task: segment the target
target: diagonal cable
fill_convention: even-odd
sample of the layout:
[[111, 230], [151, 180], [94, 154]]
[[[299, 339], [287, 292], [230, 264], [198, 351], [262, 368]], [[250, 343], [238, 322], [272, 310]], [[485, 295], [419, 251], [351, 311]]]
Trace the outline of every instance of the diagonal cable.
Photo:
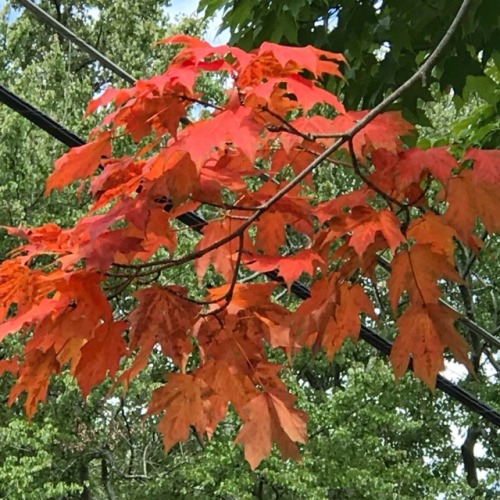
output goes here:
[[55, 19], [33, 2], [29, 0], [19, 0], [19, 3], [23, 5], [26, 9], [30, 11], [37, 17], [54, 29], [62, 36], [71, 41], [81, 49], [96, 59], [105, 67], [131, 84], [135, 83], [136, 79], [96, 49], [79, 37], [72, 31]]
[[[88, 44], [65, 26], [60, 23], [37, 5], [30, 0], [19, 0], [23, 6], [44, 22], [53, 28], [62, 36], [67, 38], [72, 41], [84, 51], [98, 60], [106, 67], [129, 83], [134, 84], [136, 79], [93, 47]], [[483, 339], [486, 343], [500, 349], [500, 340], [469, 318], [460, 314], [452, 305], [440, 298], [441, 304], [461, 315], [459, 322], [466, 327], [469, 331]], [[186, 220], [190, 220], [192, 224], [201, 224], [200, 229], [205, 223], [194, 218], [195, 214], [190, 213], [180, 216]], [[390, 263], [379, 255], [378, 260], [380, 265], [390, 272]], [[451, 25], [440, 45], [446, 44], [453, 31]], [[464, 2], [460, 10], [463, 11], [467, 8], [466, 2]], [[405, 89], [410, 85], [409, 81], [405, 83]], [[460, 19], [457, 14], [456, 22]], [[427, 60], [426, 65], [431, 61]], [[190, 225], [187, 221], [186, 224]]]
[[[70, 147], [82, 145], [86, 142], [50, 118], [46, 115], [0, 85], [0, 101], [7, 105], [12, 109], [28, 119], [37, 126], [49, 133], [53, 137]], [[473, 395], [439, 374], [436, 383], [437, 387], [470, 410], [478, 414], [496, 426], [500, 428], [500, 414]], [[367, 326], [362, 324], [360, 332], [360, 337], [381, 353], [388, 356], [392, 347], [392, 343]], [[194, 212], [187, 212], [176, 218], [196, 231], [200, 232], [207, 223], [204, 219]], [[296, 280], [291, 287], [291, 292], [304, 301], [310, 297], [310, 291], [308, 287]], [[264, 274], [270, 279], [280, 283], [284, 283], [276, 271], [271, 271]], [[412, 364], [409, 369], [413, 370]]]

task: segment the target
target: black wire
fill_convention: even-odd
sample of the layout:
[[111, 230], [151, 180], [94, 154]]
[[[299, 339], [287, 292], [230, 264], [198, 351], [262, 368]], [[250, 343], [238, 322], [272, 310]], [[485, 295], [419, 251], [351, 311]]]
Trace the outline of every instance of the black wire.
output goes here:
[[[456, 400], [472, 411], [480, 415], [498, 427], [500, 427], [500, 413], [494, 410], [467, 391], [453, 383], [439, 374], [436, 381], [436, 387]], [[385, 355], [389, 357], [392, 347], [392, 342], [377, 333], [366, 325], [361, 325], [360, 338]], [[310, 297], [310, 289], [301, 283], [296, 281], [291, 285], [291, 290], [295, 295], [304, 300]], [[281, 281], [277, 273], [273, 271], [265, 274], [274, 281]], [[413, 363], [410, 363], [409, 369], [413, 372]]]
[[[64, 144], [70, 147], [82, 146], [87, 143], [85, 141], [25, 101], [8, 90], [0, 83], [0, 101]], [[500, 414], [471, 394], [439, 374], [435, 386], [472, 411], [478, 414], [496, 426], [500, 428]], [[365, 325], [361, 325], [360, 338], [386, 356], [390, 354], [392, 347], [392, 343]], [[204, 219], [194, 212], [187, 212], [177, 217], [177, 219], [200, 233], [207, 223]], [[299, 298], [304, 300], [310, 297], [310, 291], [308, 287], [296, 280], [291, 287], [291, 291]], [[283, 281], [276, 271], [271, 271], [264, 274], [271, 280], [282, 283]], [[173, 207], [168, 199], [158, 201], [167, 203], [164, 208], [167, 212]], [[411, 363], [409, 369], [413, 371], [413, 367]]]
[[19, 97], [0, 84], [0, 102], [4, 103], [13, 110], [26, 118], [35, 125], [50, 134], [50, 135], [69, 147], [77, 147], [86, 144], [84, 140], [72, 132], [68, 130], [51, 118], [35, 108], [30, 104]]

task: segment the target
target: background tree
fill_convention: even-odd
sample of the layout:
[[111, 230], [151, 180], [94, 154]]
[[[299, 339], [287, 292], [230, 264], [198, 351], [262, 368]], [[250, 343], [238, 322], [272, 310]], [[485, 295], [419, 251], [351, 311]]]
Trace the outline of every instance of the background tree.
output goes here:
[[[343, 70], [346, 82], [330, 82], [332, 90], [343, 93], [345, 105], [351, 108], [371, 108], [414, 73], [422, 61], [437, 44], [459, 7], [461, 0], [446, 0], [402, 2], [395, 0], [374, 1], [370, 0], [355, 1], [296, 0], [292, 2], [270, 1], [263, 5], [247, 0], [201, 0], [198, 7], [209, 16], [220, 10], [223, 14], [221, 30], [230, 29], [230, 42], [246, 49], [255, 48], [265, 41], [298, 46], [312, 45], [319, 48], [343, 53], [349, 63]], [[456, 97], [462, 96], [477, 86], [477, 77], [482, 77], [486, 66], [492, 58], [498, 65], [500, 49], [500, 4], [495, 0], [475, 0], [470, 7], [465, 19], [454, 36], [452, 44], [440, 58], [436, 67], [420, 86], [416, 85], [403, 95], [397, 105], [413, 120], [425, 121], [426, 117], [417, 106], [419, 98], [425, 101], [432, 99], [430, 83], [436, 82], [442, 91], [452, 89]]]
[[[13, 426], [6, 432], [8, 447], [6, 453], [19, 459], [29, 456], [31, 460], [21, 460], [21, 469], [46, 464], [40, 472], [41, 495], [49, 497], [82, 489], [87, 479], [90, 483], [83, 490], [84, 495], [116, 494], [133, 498], [145, 491], [151, 495], [176, 494], [191, 498], [194, 492], [200, 496], [220, 494], [245, 497], [254, 494], [263, 498], [273, 494], [282, 498], [304, 495], [314, 491], [322, 499], [326, 493], [333, 498], [356, 498], [388, 495], [398, 483], [401, 496], [426, 495], [430, 498], [438, 492], [466, 491], [459, 479], [454, 476], [458, 455], [449, 444], [449, 432], [439, 419], [439, 412], [445, 411], [446, 418], [453, 418], [455, 412], [441, 399], [433, 404], [426, 391], [414, 381], [407, 380], [397, 399], [392, 397], [381, 406], [381, 391], [390, 379], [389, 372], [382, 364], [374, 362], [367, 368], [370, 351], [358, 353], [362, 364], [355, 364], [350, 368], [339, 360], [333, 365], [322, 360], [306, 359], [302, 368], [298, 363], [297, 373], [291, 373], [289, 383], [300, 394], [302, 406], [313, 412], [311, 452], [306, 451], [304, 467], [281, 463], [274, 457], [262, 472], [242, 474], [236, 466], [242, 462], [241, 450], [228, 446], [234, 428], [220, 433], [200, 456], [195, 436], [185, 447], [179, 446], [165, 459], [160, 458], [159, 441], [149, 432], [140, 432], [139, 418], [144, 408], [144, 398], [133, 404], [134, 398], [143, 390], [141, 385], [131, 389], [126, 402], [101, 402], [106, 390], [97, 391], [95, 404], [83, 407], [77, 402], [80, 396], [69, 381], [52, 395], [54, 407], [48, 406], [46, 416], [40, 416], [40, 435], [34, 437], [27, 432], [25, 449], [17, 450], [17, 455], [8, 452], [20, 443], [15, 438], [24, 435]], [[53, 446], [55, 436], [60, 436], [63, 422], [69, 426], [63, 435], [68, 446], [69, 457], [84, 457], [68, 471], [58, 461], [72, 464], [67, 455], [60, 455], [61, 446]], [[331, 456], [340, 448], [339, 462], [344, 463], [349, 456], [349, 467], [339, 475], [324, 474], [324, 467], [333, 466]], [[422, 413], [417, 408], [409, 423], [406, 399], [413, 396], [422, 399]], [[141, 477], [140, 466], [145, 463], [129, 457], [133, 449], [134, 453], [147, 451], [147, 477]], [[73, 415], [76, 407], [84, 415], [76, 422], [66, 418], [52, 427], [45, 422], [63, 415]], [[142, 382], [145, 387], [158, 381], [160, 367], [153, 361], [148, 376]], [[11, 478], [21, 470], [6, 459], [5, 478]], [[423, 444], [408, 452], [408, 443], [415, 438], [416, 433]], [[68, 209], [56, 202], [61, 211], [60, 221], [64, 223]], [[54, 475], [53, 485], [46, 486], [47, 473], [50, 469]], [[69, 472], [63, 484], [59, 484], [58, 474], [62, 471]], [[130, 448], [130, 436], [120, 439], [131, 431], [137, 448]], [[395, 466], [402, 456], [408, 456], [405, 467]], [[7, 490], [10, 497], [22, 496], [21, 490]], [[50, 169], [51, 160], [46, 157], [39, 163]], [[352, 454], [353, 442], [358, 442], [360, 452]], [[22, 152], [18, 151], [17, 160], [13, 166], [21, 165]], [[61, 96], [56, 95], [53, 104], [54, 108], [61, 103]], [[430, 456], [437, 457], [431, 466], [425, 462]], [[56, 73], [52, 86], [59, 88], [56, 83], [61, 75]], [[370, 381], [378, 378], [371, 395]], [[394, 418], [392, 427], [388, 428], [389, 415]], [[82, 93], [75, 89], [75, 103]], [[55, 216], [46, 211], [47, 221]], [[429, 426], [430, 415], [437, 416]], [[41, 179], [31, 187], [43, 185]], [[26, 194], [32, 194], [34, 189], [26, 189]], [[28, 214], [22, 217], [31, 224]], [[353, 425], [341, 426], [345, 420]], [[81, 114], [75, 112], [75, 123]], [[413, 481], [408, 481], [411, 469]], [[352, 408], [359, 408], [353, 415]]]

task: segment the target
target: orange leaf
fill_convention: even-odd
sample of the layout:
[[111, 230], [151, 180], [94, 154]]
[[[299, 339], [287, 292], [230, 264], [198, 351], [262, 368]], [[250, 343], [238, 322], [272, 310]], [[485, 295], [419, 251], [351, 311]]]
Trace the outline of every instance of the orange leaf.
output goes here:
[[333, 233], [339, 232], [339, 235], [345, 232], [350, 232], [351, 236], [348, 243], [356, 252], [361, 257], [366, 250], [375, 240], [377, 234], [380, 232], [393, 252], [405, 239], [400, 229], [400, 221], [390, 210], [375, 210], [370, 207], [356, 206], [351, 213], [341, 217], [339, 225], [332, 223]]
[[262, 460], [270, 455], [273, 442], [277, 444], [283, 459], [292, 458], [300, 461], [300, 455], [294, 442], [306, 443], [306, 419], [304, 413], [286, 406], [283, 401], [272, 394], [262, 393], [254, 398], [241, 410], [240, 415], [243, 421], [243, 425], [235, 441], [244, 445], [245, 457], [253, 471]]
[[308, 249], [304, 249], [295, 254], [287, 256], [277, 256], [277, 257], [262, 255], [254, 255], [243, 258], [245, 266], [254, 271], [257, 271], [262, 273], [274, 270], [279, 268], [279, 273], [288, 287], [304, 273], [306, 273], [313, 277], [317, 268], [325, 264], [322, 258], [313, 251]]
[[416, 243], [423, 244], [430, 244], [432, 252], [445, 255], [448, 259], [450, 264], [454, 265], [454, 252], [455, 246], [453, 240], [456, 235], [455, 229], [446, 224], [443, 217], [437, 215], [432, 212], [427, 212], [420, 218], [414, 219], [410, 224], [407, 233], [408, 239], [414, 239]]
[[375, 313], [372, 303], [361, 286], [356, 284], [350, 285], [344, 282], [339, 288], [339, 292], [340, 298], [333, 315], [330, 319], [323, 335], [321, 343], [325, 349], [329, 358], [332, 358], [348, 337], [355, 341], [358, 339], [361, 325], [359, 314], [364, 313], [375, 319]]
[[163, 289], [156, 286], [139, 290], [134, 295], [139, 301], [137, 307], [129, 314], [130, 330], [130, 351], [140, 347], [139, 354], [131, 367], [126, 370], [119, 378], [119, 382], [124, 382], [126, 386], [130, 380], [144, 367], [155, 344], [160, 344], [163, 354], [171, 358], [175, 364], [184, 371], [189, 355], [192, 351], [192, 345], [190, 339], [190, 334], [200, 311], [200, 307], [177, 296], [176, 294], [184, 295], [185, 291], [180, 287], [174, 286]]
[[262, 141], [260, 136], [265, 125], [256, 121], [254, 112], [251, 108], [239, 106], [234, 110], [225, 110], [216, 114], [208, 120], [203, 120], [187, 126], [179, 135], [179, 141], [174, 144], [175, 148], [188, 152], [199, 170], [209, 158], [213, 156], [216, 148], [224, 150], [231, 144], [242, 152], [252, 163], [256, 159], [258, 146]]
[[281, 212], [267, 211], [260, 217], [256, 224], [257, 230], [255, 245], [257, 250], [262, 250], [266, 254], [275, 255], [278, 251], [280, 247], [284, 245], [286, 241], [285, 230], [286, 229], [284, 216]]
[[[337, 97], [331, 93], [315, 85], [314, 81], [306, 79], [297, 75], [270, 78], [264, 83], [259, 85], [249, 93], [245, 103], [256, 107], [254, 101], [251, 96], [260, 97], [270, 104], [271, 109], [283, 115], [289, 110], [300, 106], [304, 112], [309, 111], [312, 107], [318, 103], [325, 103], [330, 105], [339, 113], [345, 113], [345, 109]], [[279, 106], [283, 107], [283, 113], [279, 112]]]
[[437, 374], [444, 369], [443, 353], [445, 346], [449, 348], [457, 359], [466, 365], [469, 370], [473, 373], [473, 367], [467, 355], [469, 349], [467, 344], [454, 328], [454, 322], [461, 316], [448, 308], [437, 304], [411, 304], [398, 320], [399, 335], [394, 342], [390, 356], [396, 378], [400, 378], [405, 372], [409, 364], [411, 355], [415, 375], [421, 379], [434, 391]]
[[[207, 253], [196, 260], [195, 266], [199, 279], [203, 277], [210, 264], [214, 265], [215, 270], [223, 276], [226, 281], [230, 282], [234, 273], [235, 261], [238, 248], [238, 239], [234, 238], [229, 242], [224, 244], [212, 251]], [[203, 237], [198, 243], [196, 247], [196, 251], [200, 251], [218, 242], [227, 237], [237, 229], [241, 222], [233, 220], [224, 219], [222, 222], [218, 221], [213, 221], [203, 228]]]
[[88, 395], [91, 389], [102, 382], [109, 371], [109, 377], [113, 377], [118, 369], [121, 358], [126, 353], [125, 342], [122, 337], [122, 333], [128, 324], [124, 322], [115, 322], [111, 324], [105, 323], [99, 326], [95, 331], [91, 339], [85, 344], [81, 350], [81, 357], [76, 367], [75, 376], [82, 391], [84, 398]]
[[19, 367], [19, 362], [17, 356], [10, 359], [1, 359], [0, 362], [0, 376], [1, 376], [6, 372], [10, 373], [15, 376], [17, 376], [18, 371]]
[[64, 300], [56, 299], [44, 299], [38, 304], [34, 305], [23, 313], [15, 316], [0, 325], [0, 341], [4, 339], [6, 335], [17, 332], [22, 328], [37, 323], [46, 317], [53, 314], [57, 315], [60, 312], [68, 305], [69, 299]]
[[445, 196], [448, 206], [443, 218], [444, 222], [455, 228], [461, 240], [472, 248], [476, 248], [478, 244], [472, 233], [476, 226], [479, 217], [489, 232], [500, 232], [499, 206], [500, 194], [500, 185], [487, 182], [475, 182], [473, 172], [465, 170], [449, 181], [441, 194]]
[[333, 274], [328, 277], [318, 280], [312, 286], [310, 291], [311, 297], [302, 302], [293, 315], [293, 327], [294, 339], [299, 346], [315, 344], [318, 348], [321, 344], [321, 340], [335, 309], [339, 294], [337, 286], [338, 275]]
[[341, 54], [318, 49], [310, 45], [303, 47], [288, 47], [268, 42], [264, 42], [257, 51], [259, 55], [271, 52], [284, 69], [298, 68], [298, 70], [305, 69], [309, 70], [315, 77], [320, 77], [322, 73], [326, 73], [338, 76], [342, 76], [337, 65], [331, 61], [340, 61], [345, 62], [345, 57]]
[[60, 189], [68, 185], [78, 179], [84, 179], [92, 175], [100, 164], [103, 158], [111, 156], [111, 145], [110, 140], [112, 135], [111, 132], [102, 132], [95, 140], [85, 145], [73, 148], [59, 159], [55, 163], [55, 170], [49, 177], [46, 183], [45, 195], [49, 194], [54, 189]]
[[315, 208], [313, 212], [320, 222], [323, 223], [332, 218], [343, 214], [346, 208], [352, 209], [358, 206], [367, 206], [367, 202], [369, 195], [369, 191], [366, 189], [360, 189], [346, 194], [342, 194], [331, 200], [321, 203]]
[[168, 383], [153, 391], [152, 399], [148, 407], [148, 414], [154, 414], [166, 409], [166, 413], [158, 424], [158, 430], [162, 433], [165, 453], [175, 444], [180, 441], [186, 441], [189, 436], [191, 426], [195, 427], [198, 432], [205, 433], [208, 423], [204, 402], [203, 394], [206, 390], [206, 384], [200, 379], [192, 375], [172, 373], [168, 375]]
[[[458, 163], [454, 157], [448, 152], [446, 147], [436, 147], [425, 150], [418, 148], [414, 148], [396, 153], [382, 149], [378, 149], [372, 152], [371, 156], [374, 166], [387, 177], [392, 178], [397, 189], [402, 191], [411, 184], [420, 182], [424, 174], [431, 174], [443, 184], [452, 176], [453, 170], [458, 168]], [[383, 188], [378, 177], [373, 176], [373, 180], [378, 187]]]
[[[375, 117], [370, 123], [354, 136], [353, 141], [353, 146], [354, 152], [358, 158], [363, 160], [372, 150], [382, 148], [394, 152], [401, 150], [402, 146], [400, 136], [408, 135], [415, 129], [412, 125], [403, 119], [399, 112], [385, 112]], [[346, 113], [338, 116], [333, 119], [330, 132], [335, 133], [343, 133], [349, 130], [361, 119], [369, 112], [368, 111], [349, 111]]]
[[388, 280], [389, 296], [392, 308], [396, 311], [400, 296], [406, 289], [409, 293], [411, 302], [417, 304], [437, 303], [441, 293], [436, 280], [444, 278], [463, 284], [463, 281], [445, 255], [433, 252], [431, 246], [427, 244], [416, 244], [411, 249], [397, 253], [392, 262], [392, 271]]
[[50, 349], [45, 352], [37, 349], [29, 352], [25, 355], [23, 363], [19, 369], [17, 380], [10, 392], [8, 403], [10, 406], [22, 392], [26, 392], [25, 408], [28, 418], [32, 417], [36, 411], [38, 402], [40, 401], [45, 402], [47, 389], [50, 381], [50, 376], [54, 373], [58, 373], [60, 369], [60, 365], [56, 358], [54, 350]]
[[473, 160], [474, 162], [472, 173], [472, 177], [475, 182], [482, 182], [494, 184], [500, 182], [500, 150], [483, 150], [472, 148], [468, 148], [466, 153], [463, 158], [463, 160]]

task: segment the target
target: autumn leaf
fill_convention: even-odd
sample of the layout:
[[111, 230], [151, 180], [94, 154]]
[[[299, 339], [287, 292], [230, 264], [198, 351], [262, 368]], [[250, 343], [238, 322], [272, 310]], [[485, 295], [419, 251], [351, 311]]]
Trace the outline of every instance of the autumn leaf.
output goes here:
[[348, 337], [355, 341], [358, 339], [361, 326], [360, 316], [361, 312], [375, 319], [376, 315], [371, 302], [363, 288], [358, 284], [350, 285], [344, 282], [339, 288], [339, 293], [340, 297], [333, 314], [329, 320], [321, 340], [321, 345], [324, 347], [329, 358], [333, 358], [334, 354], [339, 350], [343, 343]]
[[248, 92], [245, 103], [250, 106], [256, 107], [255, 102], [251, 97], [254, 96], [261, 98], [268, 104], [271, 109], [276, 111], [284, 116], [288, 110], [298, 107], [301, 107], [305, 113], [318, 103], [325, 103], [330, 105], [339, 113], [345, 113], [345, 109], [337, 97], [323, 89], [315, 85], [314, 81], [303, 78], [297, 75], [292, 76], [269, 78], [266, 82], [260, 85], [253, 90]]
[[466, 153], [463, 158], [463, 160], [473, 160], [472, 178], [476, 183], [483, 182], [493, 184], [500, 182], [500, 150], [483, 150], [472, 148], [468, 148]]
[[10, 373], [15, 376], [17, 376], [19, 367], [19, 361], [17, 356], [10, 359], [1, 359], [0, 362], [0, 378], [5, 372]]
[[100, 164], [103, 158], [111, 156], [111, 145], [110, 140], [112, 136], [111, 132], [102, 132], [98, 137], [88, 144], [73, 148], [59, 159], [55, 163], [55, 170], [49, 177], [46, 183], [45, 195], [47, 195], [54, 189], [61, 189], [78, 179], [84, 179], [92, 175]]
[[230, 145], [240, 150], [250, 161], [254, 161], [257, 155], [257, 149], [262, 140], [260, 136], [264, 128], [263, 124], [258, 122], [255, 118], [255, 113], [251, 108], [239, 106], [236, 110], [226, 110], [216, 114], [210, 119], [199, 121], [186, 127], [179, 135], [174, 147], [188, 152], [198, 169], [202, 167], [208, 159], [214, 155], [216, 149], [224, 150]]
[[367, 176], [371, 184], [391, 197], [403, 202], [416, 205], [425, 205], [426, 200], [424, 189], [428, 187], [429, 183], [423, 184], [423, 180], [438, 179], [444, 186], [451, 177], [454, 169], [458, 169], [458, 163], [445, 147], [437, 147], [424, 150], [416, 148], [395, 152], [384, 149], [377, 149], [371, 152], [371, 159], [375, 170]]
[[136, 88], [126, 89], [120, 89], [116, 88], [108, 87], [100, 96], [90, 101], [87, 107], [85, 112], [85, 116], [94, 113], [99, 107], [103, 107], [108, 105], [113, 102], [116, 108], [131, 98], [136, 92]]
[[473, 233], [479, 217], [487, 230], [492, 233], [500, 231], [500, 219], [498, 215], [500, 195], [500, 185], [474, 181], [473, 171], [464, 170], [458, 176], [451, 178], [441, 193], [440, 199], [444, 199], [449, 203], [443, 218], [444, 222], [454, 228], [461, 240], [472, 248], [477, 248], [479, 244], [477, 238], [474, 238]]
[[[375, 117], [370, 123], [354, 136], [353, 141], [353, 147], [355, 155], [361, 160], [364, 160], [371, 151], [381, 148], [392, 152], [396, 152], [402, 150], [402, 143], [400, 137], [411, 134], [414, 130], [413, 126], [403, 119], [399, 112], [385, 112]], [[346, 132], [356, 125], [357, 122], [366, 116], [369, 111], [348, 111], [347, 113], [339, 115], [332, 120], [331, 128], [330, 132], [340, 134]]]
[[294, 313], [292, 323], [293, 340], [299, 346], [307, 345], [308, 346], [315, 345], [319, 347], [326, 329], [331, 318], [333, 316], [339, 293], [337, 283], [339, 276], [332, 273], [328, 278], [320, 279], [313, 283], [310, 291], [311, 297], [303, 301]]
[[245, 457], [253, 471], [265, 457], [269, 457], [274, 441], [277, 445], [283, 459], [292, 458], [296, 460], [300, 460], [298, 449], [294, 442], [306, 443], [306, 420], [303, 413], [287, 407], [281, 400], [272, 394], [262, 393], [250, 401], [240, 412], [243, 424], [235, 442], [243, 444]]
[[[233, 238], [232, 240], [221, 245], [213, 251], [206, 253], [196, 260], [195, 267], [200, 281], [206, 272], [210, 264], [214, 265], [215, 270], [223, 276], [226, 281], [230, 282], [235, 271], [235, 263], [238, 246], [238, 238]], [[222, 222], [218, 221], [211, 221], [203, 230], [203, 237], [196, 246], [196, 251], [202, 251], [227, 237], [237, 229], [240, 221], [224, 219]], [[248, 239], [245, 246], [250, 249], [249, 244]]]
[[427, 212], [422, 217], [414, 219], [410, 224], [407, 231], [407, 235], [408, 239], [414, 239], [416, 243], [423, 244], [430, 244], [432, 252], [445, 255], [448, 259], [450, 264], [454, 265], [454, 252], [455, 246], [453, 238], [457, 235], [455, 229], [446, 223], [443, 217], [437, 215], [432, 212]]
[[398, 252], [391, 263], [392, 269], [391, 274], [388, 280], [390, 302], [394, 311], [396, 311], [400, 296], [406, 290], [409, 294], [411, 302], [415, 304], [424, 304], [437, 303], [441, 295], [437, 280], [444, 278], [460, 283], [464, 282], [445, 255], [433, 252], [431, 245], [427, 244], [416, 244], [408, 250]]
[[321, 203], [314, 209], [313, 213], [322, 224], [328, 220], [345, 213], [346, 209], [352, 209], [359, 206], [362, 207], [367, 206], [370, 193], [369, 189], [359, 189], [346, 194], [342, 194], [331, 200]]
[[[260, 338], [264, 337], [272, 347], [290, 348], [290, 312], [282, 306], [271, 301], [271, 294], [276, 289], [277, 283], [270, 283], [237, 283], [232, 290], [231, 300], [225, 310], [231, 315], [235, 315], [235, 319], [239, 324], [240, 328], [245, 331], [245, 335], [253, 339], [254, 335], [250, 335], [250, 331]], [[210, 289], [208, 297], [211, 301], [224, 301], [230, 288], [230, 284]], [[237, 318], [242, 314], [246, 321]], [[215, 309], [221, 306], [214, 305]]]
[[69, 300], [51, 299], [44, 299], [39, 304], [33, 305], [31, 309], [29, 309], [23, 313], [19, 314], [4, 322], [0, 326], [0, 341], [4, 339], [6, 335], [17, 332], [26, 326], [29, 326], [40, 321], [49, 315], [55, 314], [56, 315], [68, 305]]
[[50, 380], [50, 376], [60, 371], [60, 365], [56, 358], [55, 352], [51, 349], [45, 351], [37, 350], [30, 351], [26, 354], [22, 365], [20, 366], [16, 382], [10, 392], [8, 403], [9, 407], [14, 402], [21, 393], [26, 392], [27, 394], [24, 405], [28, 418], [32, 417], [36, 411], [37, 406], [40, 401], [45, 402], [47, 390]]
[[165, 452], [168, 452], [173, 445], [180, 441], [186, 441], [189, 436], [192, 425], [201, 434], [205, 433], [208, 424], [203, 395], [206, 390], [206, 385], [201, 379], [189, 374], [177, 374], [173, 373], [168, 375], [167, 383], [154, 391], [151, 401], [148, 407], [148, 414], [154, 414], [166, 410], [165, 414], [158, 424], [158, 429], [163, 436]]
[[245, 266], [254, 271], [257, 271], [262, 273], [274, 270], [279, 268], [279, 274], [290, 289], [291, 284], [299, 278], [304, 272], [314, 277], [316, 268], [324, 264], [323, 259], [317, 255], [313, 250], [305, 249], [295, 254], [283, 257], [279, 257], [254, 255], [243, 258]]
[[181, 298], [186, 292], [180, 287], [170, 287], [162, 288], [157, 286], [147, 287], [136, 292], [135, 296], [139, 301], [137, 307], [129, 314], [130, 330], [130, 350], [140, 349], [140, 356], [136, 359], [134, 364], [121, 375], [119, 380], [127, 383], [138, 372], [135, 370], [142, 368], [143, 364], [151, 352], [155, 344], [159, 344], [164, 355], [170, 357], [175, 364], [183, 370], [185, 369], [188, 357], [192, 350], [192, 345], [190, 339], [190, 334], [200, 311], [200, 307]]
[[391, 250], [395, 251], [398, 246], [406, 240], [400, 230], [400, 222], [393, 212], [386, 210], [377, 211], [369, 207], [357, 206], [352, 209], [351, 213], [341, 216], [336, 220], [332, 221], [331, 228], [332, 235], [336, 235], [340, 236], [346, 233], [350, 233], [350, 237], [348, 243], [356, 252], [361, 257], [366, 250], [375, 240], [378, 233], [383, 236]]
[[397, 322], [399, 333], [393, 344], [390, 356], [396, 378], [400, 378], [405, 372], [412, 358], [415, 375], [421, 379], [434, 391], [437, 374], [444, 369], [443, 351], [447, 346], [451, 351], [456, 359], [466, 365], [469, 370], [473, 372], [472, 365], [467, 355], [469, 349], [464, 339], [454, 328], [454, 323], [461, 316], [449, 308], [436, 304], [422, 304], [414, 303], [407, 308]]
[[88, 395], [91, 389], [101, 383], [109, 371], [109, 376], [113, 377], [118, 370], [120, 361], [126, 350], [125, 342], [122, 337], [122, 333], [128, 325], [124, 322], [115, 322], [111, 324], [104, 323], [97, 328], [92, 337], [81, 349], [81, 356], [75, 371], [75, 376], [82, 391], [84, 398]]
[[264, 42], [256, 52], [260, 55], [271, 52], [284, 69], [293, 70], [307, 69], [316, 77], [320, 77], [322, 73], [326, 73], [341, 77], [342, 76], [335, 61], [341, 62], [345, 62], [345, 57], [341, 54], [318, 49], [310, 45], [303, 47], [288, 47], [268, 42]]

